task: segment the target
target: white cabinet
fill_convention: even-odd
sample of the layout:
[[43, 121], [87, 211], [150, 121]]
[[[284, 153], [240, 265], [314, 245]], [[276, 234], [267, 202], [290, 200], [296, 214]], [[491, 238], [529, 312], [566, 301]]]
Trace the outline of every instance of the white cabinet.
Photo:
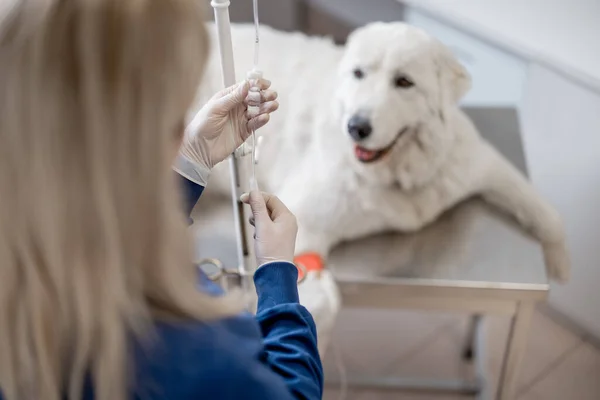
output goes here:
[[530, 177], [538, 190], [558, 208], [565, 221], [572, 258], [573, 269], [571, 282], [565, 286], [555, 285], [550, 292], [550, 304], [600, 338], [600, 94], [582, 87], [545, 68], [531, 64], [521, 113], [523, 140]]
[[463, 105], [476, 106], [501, 106], [518, 107], [522, 96], [527, 74], [527, 62], [514, 55], [503, 51], [485, 42], [442, 23], [408, 6], [405, 15], [405, 20], [412, 25], [420, 27], [447, 45], [467, 69], [471, 75], [473, 82], [473, 86], [471, 90], [463, 100]]
[[411, 7], [407, 7], [406, 21], [424, 29], [446, 44], [472, 74], [473, 88], [464, 101], [465, 105], [481, 107], [513, 106], [519, 110], [523, 145], [529, 175], [534, 185], [544, 197], [557, 207], [565, 221], [573, 268], [571, 281], [566, 285], [553, 285], [549, 301], [552, 306], [596, 336], [600, 338], [600, 94], [545, 67], [540, 66], [536, 61], [526, 60], [502, 50], [475, 36], [434, 18]]

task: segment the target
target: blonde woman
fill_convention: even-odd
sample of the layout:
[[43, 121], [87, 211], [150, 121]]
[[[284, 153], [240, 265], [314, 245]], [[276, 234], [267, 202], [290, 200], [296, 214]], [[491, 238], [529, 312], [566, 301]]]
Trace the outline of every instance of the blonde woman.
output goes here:
[[[251, 129], [265, 125], [278, 104], [267, 80], [251, 83], [261, 89], [260, 114], [251, 118], [246, 112], [250, 83], [238, 85], [215, 96], [183, 134], [184, 119], [203, 69], [208, 47], [198, 0], [2, 0], [0, 7], [0, 400], [250, 399], [319, 399], [322, 392], [322, 369], [317, 352], [315, 326], [310, 314], [298, 302], [296, 269], [292, 263], [296, 230], [295, 218], [275, 197], [253, 193], [243, 199], [252, 206], [256, 229], [256, 250], [261, 266], [254, 277], [260, 302], [256, 317], [241, 312], [241, 301], [204, 285], [192, 263], [178, 179], [171, 167], [180, 147], [175, 169], [186, 178], [188, 209], [198, 198], [211, 170], [247, 138]], [[234, 133], [223, 132], [231, 121]]]

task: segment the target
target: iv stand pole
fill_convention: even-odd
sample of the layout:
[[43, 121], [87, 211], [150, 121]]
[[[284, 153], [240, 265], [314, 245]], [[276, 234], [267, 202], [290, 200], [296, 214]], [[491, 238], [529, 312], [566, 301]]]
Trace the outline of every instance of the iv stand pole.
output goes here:
[[[250, 275], [248, 268], [249, 254], [249, 249], [244, 221], [244, 213], [243, 204], [238, 200], [241, 193], [239, 162], [234, 152], [229, 158], [229, 163], [231, 175], [232, 202], [234, 213], [234, 217], [236, 228], [236, 235], [238, 263], [238, 272], [240, 275], [242, 287], [245, 290], [249, 289], [249, 284], [248, 280]], [[230, 20], [229, 13], [230, 0], [212, 0], [211, 5], [214, 9], [214, 14], [218, 38], [218, 43], [220, 55], [223, 80], [224, 87], [229, 87], [236, 83]], [[229, 129], [234, 129], [231, 125]]]

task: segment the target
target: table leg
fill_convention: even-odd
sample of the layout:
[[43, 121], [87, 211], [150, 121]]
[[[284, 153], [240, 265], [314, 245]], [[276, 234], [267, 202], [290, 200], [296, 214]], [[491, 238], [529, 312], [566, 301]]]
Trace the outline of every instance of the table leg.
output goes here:
[[475, 349], [475, 342], [477, 326], [481, 319], [481, 315], [475, 314], [470, 317], [469, 326], [466, 337], [462, 352], [463, 359], [466, 361], [472, 361], [474, 357]]
[[479, 315], [475, 315], [472, 321], [474, 338], [473, 350], [475, 373], [475, 377], [479, 390], [476, 399], [479, 400], [489, 400], [492, 398], [490, 388], [487, 365], [487, 351], [485, 326], [483, 316]]
[[498, 387], [497, 400], [513, 400], [514, 398], [518, 376], [518, 370], [525, 350], [529, 328], [535, 304], [522, 302], [518, 305], [516, 313], [512, 319], [500, 377], [498, 383]]

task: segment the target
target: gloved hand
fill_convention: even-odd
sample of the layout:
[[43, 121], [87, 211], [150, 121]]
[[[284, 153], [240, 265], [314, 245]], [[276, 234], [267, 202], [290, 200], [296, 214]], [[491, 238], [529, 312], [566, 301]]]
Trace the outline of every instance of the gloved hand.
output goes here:
[[298, 228], [296, 218], [284, 204], [274, 195], [252, 191], [251, 193], [242, 195], [241, 200], [244, 204], [249, 204], [252, 210], [252, 215], [250, 222], [255, 228], [255, 252], [257, 260], [257, 266], [261, 266], [267, 263], [275, 261], [282, 261], [293, 262], [295, 250], [295, 245]]
[[[271, 84], [268, 80], [261, 79], [251, 82], [245, 81], [225, 89], [213, 96], [205, 106], [199, 111], [185, 130], [184, 136], [174, 168], [179, 173], [188, 179], [205, 187], [210, 170], [218, 163], [224, 160], [240, 146], [244, 143], [251, 133], [265, 125], [270, 119], [270, 113], [278, 109], [277, 92], [268, 90]], [[248, 106], [258, 107], [258, 113], [253, 115], [248, 112]]]

